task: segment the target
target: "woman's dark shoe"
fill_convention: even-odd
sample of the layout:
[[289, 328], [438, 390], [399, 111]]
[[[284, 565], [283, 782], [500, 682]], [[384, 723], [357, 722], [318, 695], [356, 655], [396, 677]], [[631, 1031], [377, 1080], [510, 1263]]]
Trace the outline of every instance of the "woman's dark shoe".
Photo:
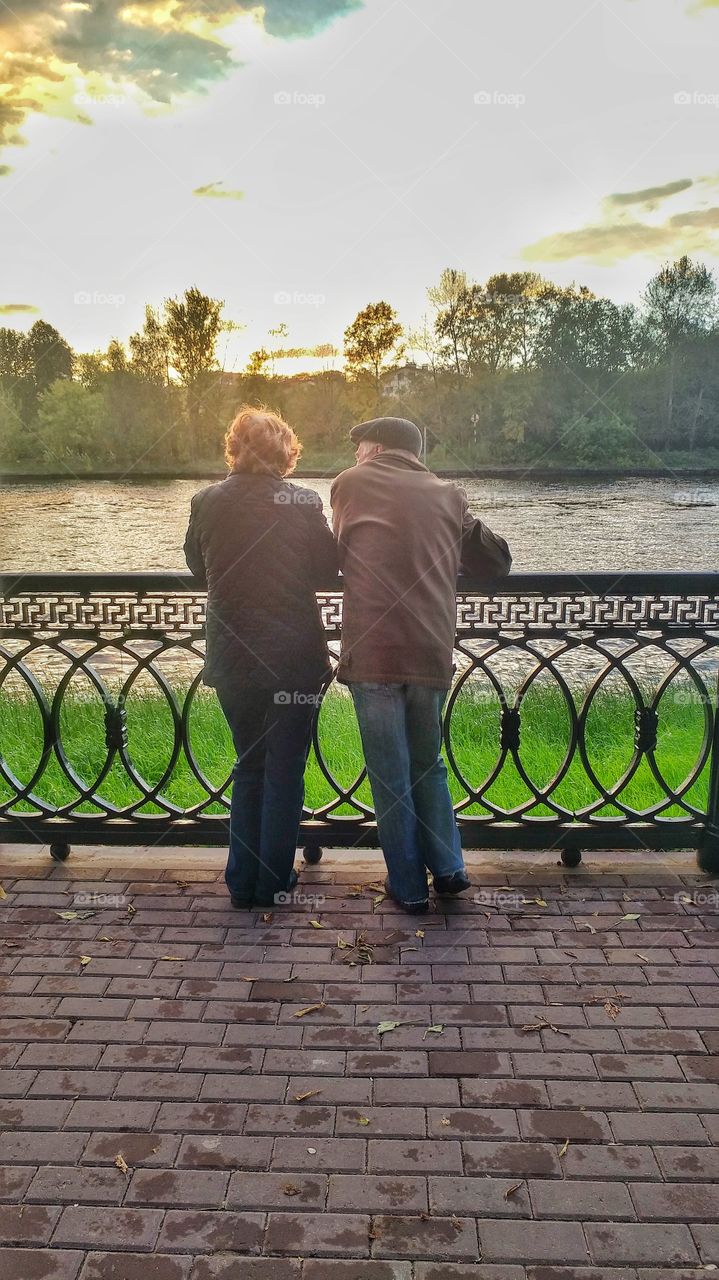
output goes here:
[[268, 909], [280, 905], [288, 905], [283, 901], [286, 896], [291, 894], [296, 887], [299, 881], [299, 873], [293, 868], [290, 873], [288, 880], [286, 889], [270, 896], [255, 896], [252, 905], [256, 908]]
[[441, 897], [453, 897], [465, 891], [471, 887], [471, 883], [468, 877], [464, 871], [459, 871], [447, 876], [438, 876], [433, 878], [433, 882], [435, 893]]
[[414, 902], [402, 900], [394, 895], [390, 888], [388, 876], [384, 882], [385, 891], [387, 896], [402, 910], [409, 914], [417, 915], [424, 914], [428, 911], [429, 903], [428, 899], [419, 900]]

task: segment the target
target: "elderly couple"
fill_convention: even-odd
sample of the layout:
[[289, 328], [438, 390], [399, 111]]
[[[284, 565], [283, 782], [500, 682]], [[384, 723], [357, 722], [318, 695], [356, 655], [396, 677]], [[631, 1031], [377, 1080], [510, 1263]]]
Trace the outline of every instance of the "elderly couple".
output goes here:
[[304, 796], [304, 775], [314, 715], [331, 667], [315, 592], [332, 584], [339, 568], [344, 580], [342, 643], [337, 678], [351, 689], [389, 878], [386, 891], [406, 912], [422, 913], [428, 909], [428, 870], [438, 896], [454, 896], [469, 887], [441, 749], [441, 713], [451, 680], [456, 619], [455, 586], [459, 570], [496, 581], [507, 574], [512, 562], [507, 543], [470, 514], [464, 491], [432, 474], [420, 461], [421, 431], [406, 419], [383, 417], [353, 427], [357, 465], [339, 474], [331, 489], [334, 537], [316, 492], [287, 482], [302, 449], [293, 430], [274, 413], [243, 406], [224, 440], [229, 477], [194, 496], [184, 552], [193, 575], [208, 590], [205, 683], [215, 688], [237, 750], [230, 810], [230, 849], [225, 878], [234, 907], [268, 907], [293, 889], [298, 879], [293, 867]]

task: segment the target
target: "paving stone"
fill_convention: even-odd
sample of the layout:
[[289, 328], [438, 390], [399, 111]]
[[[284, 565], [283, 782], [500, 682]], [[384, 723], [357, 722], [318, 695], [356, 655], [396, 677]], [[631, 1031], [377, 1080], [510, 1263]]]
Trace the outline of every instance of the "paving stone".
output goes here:
[[[76, 1280], [85, 1255], [79, 1251], [37, 1248], [29, 1249], [4, 1247], [2, 1253], [3, 1280]], [[175, 1280], [169, 1274], [166, 1280]], [[99, 1275], [92, 1280], [101, 1280]]]
[[212, 1212], [204, 1210], [192, 1211], [170, 1209], [165, 1217], [157, 1247], [161, 1250], [198, 1253], [202, 1252], [215, 1253], [225, 1251], [235, 1254], [256, 1253], [261, 1249], [265, 1226], [265, 1215], [261, 1213], [241, 1213], [223, 1209]]
[[524, 1262], [528, 1260], [554, 1262], [587, 1262], [588, 1252], [582, 1228], [578, 1223], [558, 1221], [525, 1221], [506, 1219], [483, 1219], [478, 1222], [479, 1239], [483, 1259], [487, 1261], [509, 1261]]
[[183, 1257], [157, 1253], [150, 1254], [93, 1252], [88, 1254], [81, 1276], [81, 1280], [188, 1280], [193, 1263], [193, 1257], [189, 1255]]
[[53, 1244], [71, 1245], [91, 1250], [99, 1246], [105, 1249], [151, 1251], [155, 1245], [163, 1217], [162, 1211], [155, 1209], [119, 1208], [107, 1206], [98, 1207], [71, 1205], [63, 1210], [54, 1235]]
[[304, 1213], [269, 1213], [264, 1249], [269, 1253], [284, 1254], [292, 1256], [327, 1256], [360, 1258], [369, 1254], [371, 1218], [360, 1214], [320, 1214], [308, 1212]]
[[373, 1219], [372, 1240], [372, 1252], [378, 1257], [406, 1257], [410, 1259], [433, 1257], [444, 1259], [479, 1259], [476, 1224], [474, 1219], [456, 1217], [432, 1217], [427, 1219], [396, 1215], [379, 1215]]
[[329, 1194], [327, 1206], [330, 1211], [351, 1211], [360, 1206], [369, 1214], [416, 1213], [427, 1212], [428, 1207], [426, 1178], [420, 1177], [364, 1174], [358, 1175], [331, 1174], [329, 1181]]
[[603, 1222], [587, 1224], [585, 1228], [587, 1242], [592, 1260], [599, 1263], [613, 1264], [659, 1262], [666, 1266], [699, 1261], [699, 1257], [689, 1229], [685, 1225], [661, 1223], [644, 1224]]

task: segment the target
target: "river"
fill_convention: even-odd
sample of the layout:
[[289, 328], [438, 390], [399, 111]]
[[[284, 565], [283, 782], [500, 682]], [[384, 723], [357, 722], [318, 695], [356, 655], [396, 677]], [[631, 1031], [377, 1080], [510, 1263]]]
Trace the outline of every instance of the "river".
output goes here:
[[[714, 570], [719, 562], [719, 480], [696, 477], [541, 481], [530, 479], [471, 479], [465, 482], [472, 510], [511, 543], [516, 571], [672, 570]], [[85, 480], [0, 483], [0, 572], [86, 571], [90, 572], [183, 570], [182, 546], [191, 498], [207, 481], [183, 480]], [[300, 482], [317, 490], [329, 511], [330, 479], [319, 478]]]

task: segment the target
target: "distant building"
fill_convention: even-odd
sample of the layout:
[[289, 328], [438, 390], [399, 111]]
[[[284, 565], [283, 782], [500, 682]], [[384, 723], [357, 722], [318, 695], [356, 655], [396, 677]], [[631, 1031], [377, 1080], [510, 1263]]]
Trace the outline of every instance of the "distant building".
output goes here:
[[417, 380], [426, 375], [426, 369], [412, 361], [405, 364], [391, 369], [385, 372], [382, 379], [382, 388], [387, 395], [401, 396], [413, 389]]

